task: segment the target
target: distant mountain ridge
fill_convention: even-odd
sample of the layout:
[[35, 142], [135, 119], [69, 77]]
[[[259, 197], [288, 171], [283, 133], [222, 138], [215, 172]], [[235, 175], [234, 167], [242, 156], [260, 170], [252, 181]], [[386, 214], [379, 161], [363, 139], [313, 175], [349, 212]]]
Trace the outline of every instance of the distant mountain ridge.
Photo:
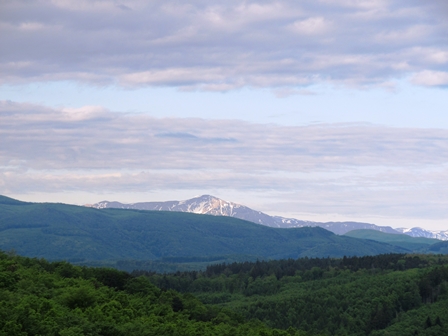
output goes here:
[[103, 201], [89, 206], [97, 209], [110, 208], [162, 211], [170, 211], [187, 212], [199, 214], [205, 214], [217, 216], [225, 216], [237, 218], [245, 220], [270, 227], [283, 228], [290, 228], [310, 226], [313, 227], [318, 226], [326, 229], [334, 233], [341, 235], [353, 230], [365, 229], [366, 230], [374, 230], [386, 233], [401, 234], [405, 234], [414, 237], [418, 237], [433, 238], [441, 240], [448, 240], [448, 230], [444, 231], [431, 231], [420, 228], [404, 229], [406, 228], [394, 229], [388, 226], [379, 226], [374, 224], [358, 222], [321, 222], [307, 221], [277, 216], [271, 216], [260, 211], [257, 211], [243, 205], [226, 201], [210, 195], [204, 195], [181, 201], [151, 202], [143, 202], [127, 204], [118, 202]]
[[442, 240], [448, 240], [448, 230], [443, 230], [433, 231], [427, 230], [419, 227], [415, 227], [410, 229], [404, 228], [398, 228], [394, 230], [396, 230], [400, 233], [408, 235], [412, 237], [420, 237], [437, 239]]
[[0, 249], [6, 251], [13, 249], [20, 255], [57, 260], [67, 260], [73, 262], [133, 260], [161, 260], [165, 258], [210, 258], [228, 256], [235, 256], [239, 259], [283, 259], [305, 257], [333, 257], [373, 255], [388, 253], [408, 253], [413, 251], [385, 243], [335, 235], [331, 232], [319, 227], [292, 228], [288, 230], [268, 227], [228, 216], [207, 216], [184, 212], [111, 209], [97, 209], [58, 203], [27, 203], [0, 196]]
[[103, 201], [89, 206], [99, 209], [108, 208], [112, 208], [161, 211], [167, 211], [188, 212], [198, 214], [205, 214], [217, 216], [221, 216], [234, 217], [270, 227], [284, 228], [288, 228], [310, 226], [317, 226], [314, 222], [285, 218], [277, 216], [270, 216], [264, 213], [236, 203], [226, 201], [210, 195], [204, 195], [187, 200], [181, 201], [151, 202], [144, 202], [127, 204], [116, 202]]

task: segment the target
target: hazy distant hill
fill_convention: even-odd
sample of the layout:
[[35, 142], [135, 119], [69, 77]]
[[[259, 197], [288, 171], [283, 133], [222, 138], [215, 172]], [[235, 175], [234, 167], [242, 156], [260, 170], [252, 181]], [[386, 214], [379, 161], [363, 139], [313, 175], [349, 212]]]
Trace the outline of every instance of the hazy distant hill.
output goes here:
[[158, 259], [166, 257], [180, 257], [226, 255], [249, 255], [261, 258], [295, 258], [303, 256], [322, 257], [338, 257], [354, 255], [371, 255], [395, 252], [408, 252], [408, 250], [380, 242], [360, 240], [355, 238], [340, 236], [318, 227], [283, 229], [273, 228], [230, 217], [201, 215], [177, 212], [112, 209], [99, 209], [60, 204], [19, 202], [6, 197], [0, 197], [0, 249], [6, 250], [13, 249], [22, 255], [52, 259], [65, 259], [73, 261], [92, 260], [147, 259]]

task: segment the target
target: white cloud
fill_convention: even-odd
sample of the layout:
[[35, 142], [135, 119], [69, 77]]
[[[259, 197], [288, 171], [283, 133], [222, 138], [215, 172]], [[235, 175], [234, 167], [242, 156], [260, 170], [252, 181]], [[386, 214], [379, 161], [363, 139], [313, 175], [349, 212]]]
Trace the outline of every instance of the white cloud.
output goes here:
[[141, 115], [114, 113], [97, 106], [88, 106], [77, 109], [52, 109], [33, 105], [2, 102], [0, 106], [0, 126], [2, 147], [0, 151], [0, 166], [9, 166], [11, 160], [19, 161], [26, 160], [27, 169], [108, 169], [112, 167], [119, 169], [218, 169], [265, 171], [306, 172], [328, 170], [334, 171], [355, 167], [385, 166], [389, 167], [438, 165], [448, 162], [448, 130], [405, 129], [363, 125], [342, 124], [296, 127], [256, 124], [233, 120], [180, 119], [173, 118], [159, 119]]
[[120, 82], [124, 85], [137, 85], [146, 84], [183, 86], [184, 85], [199, 83], [206, 83], [224, 79], [219, 69], [208, 69], [200, 68], [196, 69], [186, 68], [172, 68], [170, 69], [155, 71], [148, 71], [128, 74], [120, 77]]
[[43, 23], [35, 22], [25, 22], [20, 24], [19, 29], [26, 30], [40, 30], [45, 28], [46, 27]]
[[[2, 53], [0, 57], [0, 84], [68, 80], [107, 85], [118, 84], [125, 86], [172, 86], [181, 88], [224, 91], [245, 86], [276, 88], [285, 86], [291, 88], [325, 82], [355, 86], [382, 85], [395, 79], [425, 72], [445, 72], [447, 63], [446, 22], [442, 14], [447, 9], [443, 1], [431, 2], [387, 0], [377, 1], [308, 1], [292, 2], [284, 0], [270, 1], [253, 1], [231, 0], [224, 3], [212, 1], [128, 1], [122, 3], [110, 0], [95, 1], [59, 0], [45, 2], [20, 0], [3, 3], [0, 15]], [[419, 57], [419, 50], [430, 50], [426, 57]]]
[[428, 86], [448, 86], [448, 72], [436, 71], [429, 71], [425, 70], [416, 74], [415, 75], [412, 79], [412, 82], [419, 85]]
[[292, 31], [299, 34], [314, 35], [318, 34], [322, 34], [328, 31], [331, 27], [330, 23], [326, 21], [323, 17], [313, 17], [303, 20], [299, 21], [295, 21], [290, 27]]
[[430, 52], [426, 55], [427, 59], [435, 63], [442, 64], [448, 64], [448, 52], [446, 52], [434, 50], [433, 52], [429, 51]]
[[104, 107], [98, 106], [83, 106], [85, 107], [77, 108], [64, 108], [60, 111], [64, 113], [60, 114], [68, 120], [73, 121], [88, 120], [102, 115], [106, 113], [108, 111], [103, 108]]
[[307, 96], [312, 95], [316, 95], [316, 93], [312, 91], [303, 89], [301, 90], [295, 90], [287, 88], [283, 88], [274, 90], [275, 97], [281, 98], [284, 98], [295, 95], [302, 95]]

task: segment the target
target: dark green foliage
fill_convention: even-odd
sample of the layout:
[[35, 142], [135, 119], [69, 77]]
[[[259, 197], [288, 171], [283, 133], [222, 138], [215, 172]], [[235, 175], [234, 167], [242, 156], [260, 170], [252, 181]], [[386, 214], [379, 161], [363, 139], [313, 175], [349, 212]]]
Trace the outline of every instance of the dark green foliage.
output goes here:
[[96, 302], [95, 294], [94, 289], [89, 286], [84, 286], [75, 289], [69, 293], [67, 293], [63, 299], [64, 304], [71, 309], [79, 308], [84, 309], [93, 306]]
[[[136, 276], [148, 274], [148, 278], [158, 287], [192, 293], [210, 306], [227, 308], [249, 319], [255, 318], [265, 322], [270, 326], [286, 330], [291, 327], [313, 334], [336, 335], [412, 335], [415, 330], [418, 334], [441, 335], [448, 333], [441, 317], [447, 316], [448, 306], [447, 284], [448, 278], [448, 257], [440, 256], [390, 254], [388, 255], [318, 259], [310, 258], [251, 262], [211, 265], [203, 272], [179, 272], [164, 275], [139, 271], [132, 272]], [[404, 329], [403, 322], [412, 320], [411, 327]], [[425, 322], [429, 316], [431, 321], [431, 327]], [[401, 329], [394, 326], [400, 325]]]
[[0, 336], [48, 335], [61, 336], [99, 335], [103, 336], [178, 335], [259, 335], [274, 336], [306, 335], [294, 329], [286, 331], [273, 329], [258, 321], [246, 322], [242, 316], [226, 309], [207, 307], [191, 294], [183, 295], [172, 290], [163, 291], [157, 288], [146, 277], [132, 277], [126, 273], [108, 269], [98, 269], [74, 266], [64, 262], [50, 263], [41, 259], [29, 259], [0, 252], [0, 294]]
[[425, 322], [425, 329], [430, 328], [432, 327], [432, 323], [430, 317], [428, 316]]
[[[209, 265], [216, 264], [250, 261], [256, 261], [259, 257], [248, 255], [240, 254], [238, 255], [210, 256], [208, 257], [166, 257], [159, 260], [121, 260], [114, 262], [106, 262], [107, 266], [126, 271], [131, 272], [134, 270], [143, 270], [152, 271], [160, 273], [172, 273], [178, 271], [192, 271], [205, 270]], [[106, 266], [99, 262], [95, 262], [90, 264], [93, 266]]]
[[31, 259], [0, 252], [0, 335], [226, 335], [399, 335], [446, 335], [448, 331], [445, 320], [448, 315], [448, 257], [394, 254], [374, 256], [315, 259], [310, 258], [211, 265], [205, 271], [179, 272], [168, 274], [137, 272], [130, 274], [112, 269], [80, 267], [64, 262], [51, 262], [41, 259]]
[[[314, 257], [341, 257], [345, 255], [371, 255], [394, 252], [406, 252], [407, 250], [379, 242], [362, 240], [337, 235], [318, 227], [311, 227], [291, 229], [276, 229], [233, 218], [185, 213], [115, 209], [97, 209], [60, 204], [48, 204], [25, 203], [2, 197], [0, 201], [0, 248], [4, 250], [14, 249], [21, 255], [88, 264], [94, 261], [109, 262], [113, 263], [119, 260], [158, 260], [167, 265], [163, 258], [173, 258], [171, 262], [183, 262], [187, 258], [197, 258], [199, 263], [205, 258], [210, 260], [225, 255], [243, 255], [253, 260], [254, 258], [267, 259], [296, 258], [305, 256]], [[208, 263], [214, 261], [202, 261]]]

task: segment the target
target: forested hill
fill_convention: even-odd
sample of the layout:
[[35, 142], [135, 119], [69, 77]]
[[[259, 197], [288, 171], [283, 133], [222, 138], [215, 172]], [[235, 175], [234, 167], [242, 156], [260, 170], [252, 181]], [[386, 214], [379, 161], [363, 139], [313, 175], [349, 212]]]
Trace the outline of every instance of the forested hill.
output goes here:
[[262, 226], [235, 218], [172, 212], [147, 211], [116, 209], [96, 209], [70, 205], [45, 203], [27, 203], [0, 197], [0, 249], [7, 250], [14, 249], [21, 255], [51, 259], [84, 262], [95, 260], [120, 260], [124, 259], [153, 260], [169, 257], [206, 257], [224, 255], [243, 255], [263, 259], [297, 258], [302, 256], [319, 257], [338, 257], [354, 255], [371, 255], [385, 253], [410, 251], [385, 243], [362, 240], [350, 237], [339, 236], [319, 227], [311, 228], [279, 229]]
[[354, 230], [344, 234], [347, 236], [362, 239], [367, 239], [387, 243], [392, 245], [397, 246], [410, 250], [417, 252], [424, 253], [448, 253], [448, 241], [440, 241], [440, 240], [422, 237], [413, 237], [403, 234], [394, 234], [386, 233], [374, 230]]
[[386, 255], [333, 259], [329, 258], [321, 259], [276, 260], [214, 265], [209, 267], [203, 272], [178, 272], [174, 274], [159, 274], [144, 272], [134, 272], [134, 276], [145, 275], [158, 287], [192, 293], [202, 301], [213, 307], [227, 308], [249, 319], [258, 319], [266, 323], [271, 327], [286, 329], [293, 327], [312, 335], [370, 335], [375, 336], [448, 335], [448, 256], [390, 254]]
[[270, 328], [260, 321], [246, 321], [242, 316], [224, 308], [206, 306], [191, 294], [181, 294], [172, 290], [162, 290], [151, 284], [147, 278], [141, 277], [135, 278], [126, 273], [111, 269], [78, 267], [64, 262], [51, 263], [42, 259], [30, 259], [0, 252], [0, 336], [24, 336], [31, 335], [64, 336], [184, 336], [196, 335], [237, 336], [256, 335], [271, 336], [298, 336], [309, 335], [292, 329], [285, 331]]
[[213, 265], [203, 272], [178, 272], [174, 274], [159, 274], [143, 272], [126, 273], [112, 269], [75, 266], [63, 261], [49, 262], [43, 259], [32, 259], [0, 251], [0, 336], [48, 335], [53, 336], [129, 336], [189, 335], [242, 336], [324, 336], [336, 335], [407, 336], [411, 335], [428, 336], [448, 335], [448, 256], [416, 255], [400, 255], [396, 254], [336, 259], [309, 259], [266, 261]]

